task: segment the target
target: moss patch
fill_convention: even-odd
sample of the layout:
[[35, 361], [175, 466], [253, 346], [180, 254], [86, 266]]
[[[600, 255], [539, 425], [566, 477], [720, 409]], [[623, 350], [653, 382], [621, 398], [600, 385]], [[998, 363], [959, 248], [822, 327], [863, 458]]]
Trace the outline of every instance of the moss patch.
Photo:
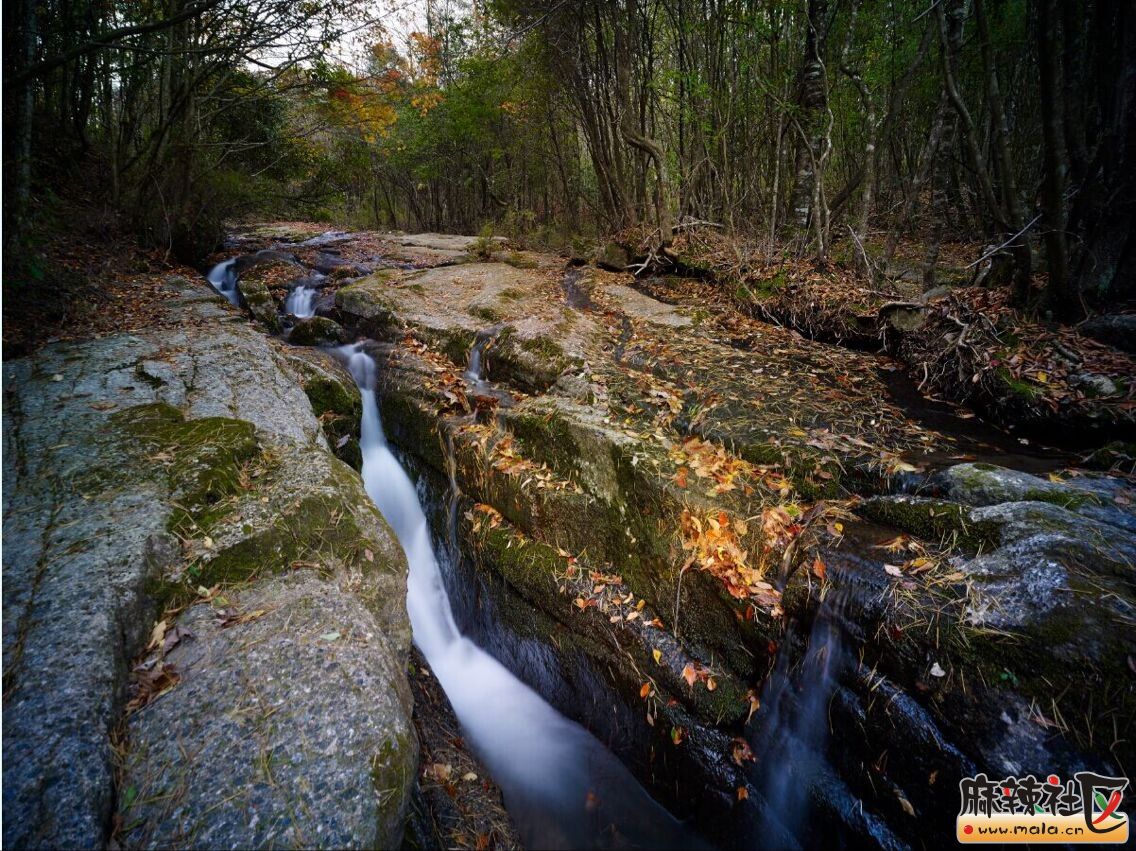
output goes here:
[[904, 497], [880, 497], [867, 500], [860, 504], [858, 512], [863, 516], [929, 540], [942, 541], [952, 540], [972, 552], [995, 545], [999, 539], [1000, 524], [989, 521], [976, 522], [971, 520], [968, 508], [957, 503], [939, 500]]
[[112, 415], [112, 422], [126, 434], [130, 435], [164, 464], [176, 505], [168, 524], [169, 532], [184, 535], [194, 528], [205, 529], [228, 511], [227, 500], [247, 486], [248, 467], [262, 455], [254, 425], [244, 421], [219, 416], [186, 421], [181, 411], [166, 403], [154, 403], [128, 409]]

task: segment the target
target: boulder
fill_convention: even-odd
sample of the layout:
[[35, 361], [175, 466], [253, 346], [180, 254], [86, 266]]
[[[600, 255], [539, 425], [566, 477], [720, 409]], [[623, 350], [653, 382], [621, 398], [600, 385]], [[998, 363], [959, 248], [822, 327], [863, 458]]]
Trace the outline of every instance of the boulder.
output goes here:
[[601, 268], [611, 271], [620, 272], [624, 271], [631, 262], [630, 254], [624, 246], [614, 242], [608, 242], [598, 250], [594, 258], [594, 263]]
[[330, 353], [316, 348], [299, 348], [288, 346], [281, 348], [282, 354], [294, 371], [308, 398], [334, 454], [357, 470], [361, 469], [362, 458], [359, 442], [360, 421], [362, 410], [360, 393], [355, 382], [344, 366]]
[[1045, 479], [1026, 473], [985, 463], [968, 463], [953, 466], [937, 474], [932, 484], [941, 489], [949, 499], [974, 506], [985, 506], [1015, 502], [1039, 502], [1055, 505], [1097, 521], [1113, 525], [1136, 535], [1136, 489], [1123, 479], [1089, 474], [1080, 474], [1064, 479], [1056, 476]]
[[1078, 326], [1078, 330], [1083, 334], [1104, 343], [1131, 353], [1136, 353], [1136, 314], [1107, 314], [1089, 318]]
[[289, 343], [296, 346], [313, 346], [336, 345], [347, 342], [351, 338], [344, 328], [332, 319], [320, 316], [314, 316], [296, 320], [288, 336]]
[[[366, 497], [358, 476], [332, 455], [309, 401], [273, 342], [228, 310], [205, 286], [170, 278], [165, 328], [47, 346], [31, 357], [5, 363], [4, 452], [4, 843], [16, 847], [92, 847], [105, 845], [115, 812], [137, 841], [161, 846], [274, 844], [397, 846], [417, 758], [404, 668], [410, 638], [405, 606], [405, 562], [394, 536]], [[175, 798], [151, 798], [154, 788], [176, 792]], [[155, 624], [170, 606], [188, 608]], [[337, 676], [344, 684], [329, 691], [322, 683]]]
[[259, 279], [238, 280], [238, 288], [241, 294], [243, 303], [255, 319], [262, 323], [271, 333], [280, 333], [281, 325], [278, 306], [271, 294], [266, 283]]

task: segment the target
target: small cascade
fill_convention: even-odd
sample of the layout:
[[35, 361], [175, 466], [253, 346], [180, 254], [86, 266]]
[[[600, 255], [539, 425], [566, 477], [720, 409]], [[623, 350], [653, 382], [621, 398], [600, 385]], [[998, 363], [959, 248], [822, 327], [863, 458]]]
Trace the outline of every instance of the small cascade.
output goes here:
[[344, 241], [350, 239], [352, 235], [346, 231], [329, 230], [299, 242], [289, 243], [289, 245], [296, 247], [317, 247]]
[[703, 847], [699, 840], [651, 798], [619, 760], [583, 727], [565, 718], [491, 656], [462, 635], [456, 625], [433, 544], [430, 529], [415, 487], [386, 442], [379, 415], [375, 390], [376, 362], [358, 345], [337, 349], [361, 390], [363, 409], [361, 426], [362, 472], [365, 488], [398, 537], [409, 563], [407, 603], [414, 639], [449, 698], [471, 744], [502, 790], [505, 803], [527, 848]]
[[475, 384], [482, 384], [485, 380], [483, 360], [485, 351], [489, 345], [495, 338], [496, 332], [492, 330], [481, 330], [477, 334], [470, 351], [466, 370], [462, 376]]
[[314, 316], [315, 297], [318, 290], [301, 283], [292, 289], [285, 300], [284, 312], [298, 318], [308, 318]]
[[810, 788], [817, 779], [830, 773], [824, 757], [828, 739], [828, 707], [842, 667], [849, 661], [845, 631], [842, 624], [843, 598], [838, 594], [830, 594], [822, 603], [813, 622], [806, 653], [796, 671], [789, 669], [791, 635], [787, 637], [761, 699], [765, 716], [753, 743], [753, 751], [760, 754], [763, 766], [759, 784], [765, 803], [764, 835], [808, 844], [806, 836], [810, 822]]
[[235, 306], [240, 306], [240, 293], [238, 288], [236, 267], [237, 257], [218, 264], [211, 269], [206, 277], [215, 290]]

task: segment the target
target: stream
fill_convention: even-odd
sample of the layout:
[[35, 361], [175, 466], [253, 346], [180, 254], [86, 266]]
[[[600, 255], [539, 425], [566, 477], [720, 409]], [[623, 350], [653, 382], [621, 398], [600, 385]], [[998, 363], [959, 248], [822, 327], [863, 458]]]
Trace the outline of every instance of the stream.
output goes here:
[[415, 643], [430, 664], [476, 752], [501, 789], [508, 810], [527, 848], [703, 847], [697, 838], [648, 795], [623, 764], [583, 727], [563, 717], [494, 658], [461, 634], [456, 625], [431, 537], [429, 525], [413, 483], [393, 453], [382, 431], [375, 390], [375, 360], [357, 344], [337, 350], [361, 390], [363, 410], [361, 428], [362, 472], [365, 488], [400, 540], [409, 564], [407, 604]]
[[[447, 437], [448, 484], [440, 464], [424, 472], [407, 436], [399, 431], [398, 412], [388, 413], [394, 447], [387, 441], [380, 414], [378, 344], [364, 340], [330, 349], [346, 366], [361, 393], [360, 444], [364, 489], [395, 532], [409, 564], [406, 602], [414, 641], [451, 704], [471, 749], [498, 787], [521, 842], [525, 848], [709, 848], [708, 840], [729, 847], [876, 847], [893, 850], [925, 843], [907, 820], [917, 810], [945, 837], [958, 778], [975, 773], [974, 764], [940, 732], [938, 721], [903, 689], [904, 678], [917, 677], [915, 688], [937, 689], [932, 657], [909, 660], [894, 654], [892, 667], [866, 673], [865, 648], [871, 644], [889, 585], [879, 552], [905, 540], [889, 526], [849, 518], [847, 545], [824, 552], [826, 561], [849, 579], [807, 611], [794, 612], [778, 642], [771, 641], [759, 701], [751, 691], [751, 714], [732, 741], [720, 723], [701, 723], [672, 698], [674, 750], [656, 751], [651, 713], [644, 725], [638, 684], [626, 691], [625, 671], [593, 668], [591, 659], [571, 656], [542, 625], [534, 638], [521, 628], [543, 617], [541, 606], [506, 587], [484, 586], [473, 572], [476, 556], [459, 548], [457, 514], [461, 500], [452, 436]], [[955, 408], [923, 398], [912, 380], [879, 357], [876, 361], [890, 401], [907, 419], [955, 438], [941, 453], [912, 456], [921, 470], [892, 476], [891, 493], [927, 492], [930, 474], [965, 460], [1000, 464], [1041, 475], [1073, 461], [1072, 455], [960, 416]], [[503, 341], [500, 323], [474, 333], [463, 375], [470, 400], [500, 415], [516, 401], [487, 375], [486, 365]], [[313, 317], [322, 282], [311, 276], [294, 283], [280, 309], [281, 319]], [[235, 304], [241, 302], [237, 259], [218, 264], [207, 274], [212, 287]], [[592, 304], [571, 271], [562, 284], [568, 304], [584, 310]], [[634, 330], [624, 315], [611, 357], [619, 364]]]

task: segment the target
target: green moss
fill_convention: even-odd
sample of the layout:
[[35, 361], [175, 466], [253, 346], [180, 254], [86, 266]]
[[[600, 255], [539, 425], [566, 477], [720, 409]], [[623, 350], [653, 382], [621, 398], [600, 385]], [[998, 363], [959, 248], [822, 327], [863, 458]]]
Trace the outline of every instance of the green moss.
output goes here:
[[515, 268], [522, 269], [532, 269], [537, 268], [538, 264], [535, 260], [525, 257], [517, 252], [510, 252], [502, 258], [503, 262]]
[[857, 510], [863, 516], [929, 540], [954, 540], [972, 552], [995, 545], [999, 539], [1000, 524], [989, 521], [975, 522], [970, 519], [969, 509], [956, 503], [939, 500], [916, 498], [879, 497], [863, 501]]
[[383, 741], [371, 762], [370, 778], [378, 800], [380, 824], [392, 826], [399, 824], [403, 815], [402, 811], [408, 791], [413, 788], [418, 752], [417, 742], [410, 732], [396, 731], [392, 737]]
[[430, 335], [438, 348], [454, 363], [464, 367], [468, 361], [470, 350], [475, 342], [476, 336], [474, 332], [460, 328], [444, 329]]
[[256, 534], [220, 551], [213, 558], [200, 560], [189, 570], [198, 583], [206, 585], [242, 582], [263, 574], [279, 572], [298, 562], [321, 565], [330, 572], [336, 565], [356, 565], [366, 569], [368, 563], [362, 555], [367, 543], [348, 505], [338, 495], [318, 494], [306, 497], [293, 507], [277, 515], [273, 523]]
[[302, 346], [316, 346], [343, 343], [348, 339], [346, 332], [337, 322], [325, 317], [315, 316], [297, 322], [290, 333], [288, 339], [293, 345]]
[[479, 305], [470, 308], [468, 312], [470, 315], [490, 323], [497, 323], [504, 320], [505, 316], [502, 312], [489, 306], [483, 305]]
[[131, 436], [149, 452], [164, 455], [165, 468], [176, 503], [169, 524], [170, 531], [183, 534], [195, 528], [206, 529], [228, 510], [227, 499], [242, 490], [248, 466], [261, 455], [254, 425], [244, 421], [221, 417], [186, 420], [179, 410], [165, 403], [155, 403], [131, 408], [112, 415], [112, 422], [126, 434]]
[[1088, 506], [1104, 504], [1102, 500], [1096, 495], [1085, 492], [1065, 493], [1042, 489], [1031, 489], [1021, 496], [1023, 500], [1049, 503], [1067, 509], [1074, 509]]
[[1001, 367], [996, 370], [996, 375], [1003, 385], [1013, 394], [1031, 401], [1043, 395], [1043, 388], [1024, 380], [1017, 378], [1005, 367]]
[[518, 341], [521, 348], [527, 352], [547, 359], [551, 361], [564, 360], [564, 352], [560, 345], [550, 338], [545, 336], [538, 336]]

